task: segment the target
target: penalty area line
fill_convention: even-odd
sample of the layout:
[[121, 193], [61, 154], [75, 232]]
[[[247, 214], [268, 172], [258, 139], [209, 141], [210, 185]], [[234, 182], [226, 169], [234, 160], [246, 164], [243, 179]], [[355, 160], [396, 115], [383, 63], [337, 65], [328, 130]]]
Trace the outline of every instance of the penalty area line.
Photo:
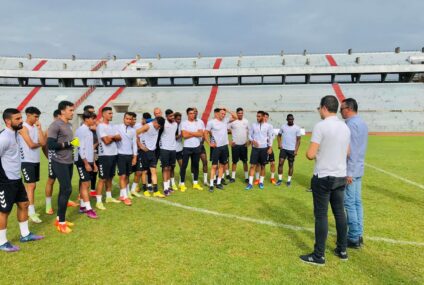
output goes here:
[[375, 166], [368, 163], [365, 163], [366, 166], [371, 168], [375, 170], [385, 174], [391, 176], [404, 182], [412, 185], [424, 190], [424, 185], [418, 183], [402, 177], [396, 174], [392, 173], [380, 168]]

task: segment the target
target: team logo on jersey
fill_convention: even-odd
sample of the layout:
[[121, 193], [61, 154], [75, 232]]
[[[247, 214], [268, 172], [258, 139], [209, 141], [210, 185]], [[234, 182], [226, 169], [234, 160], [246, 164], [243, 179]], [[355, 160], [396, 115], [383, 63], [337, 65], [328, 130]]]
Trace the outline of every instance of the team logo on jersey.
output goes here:
[[22, 161], [24, 158], [24, 151], [22, 147], [20, 147], [20, 152]]
[[4, 194], [4, 190], [2, 191], [0, 191], [0, 205], [2, 208], [6, 208], [7, 206], [7, 205]]

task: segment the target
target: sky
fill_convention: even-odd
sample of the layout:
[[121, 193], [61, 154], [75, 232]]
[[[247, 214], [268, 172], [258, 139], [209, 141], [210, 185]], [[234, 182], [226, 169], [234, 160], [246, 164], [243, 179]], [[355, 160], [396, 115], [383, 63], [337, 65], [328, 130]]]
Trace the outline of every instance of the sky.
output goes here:
[[80, 58], [103, 58], [115, 55], [119, 58], [134, 58], [136, 54], [146, 57], [154, 57], [159, 53], [164, 57], [193, 57], [200, 53], [205, 56], [258, 55], [280, 54], [281, 49], [286, 53], [302, 53], [305, 49], [310, 53], [327, 53], [345, 52], [350, 48], [357, 52], [392, 51], [398, 46], [403, 50], [420, 50], [424, 45], [424, 0], [395, 1], [333, 0], [326, 1], [298, 0], [248, 0], [204, 1], [200, 0], [144, 1], [75, 0], [71, 1], [55, 0], [21, 0], [10, 1], [0, 0], [0, 56], [24, 56], [29, 52], [35, 57], [58, 58], [70, 58], [72, 54]]

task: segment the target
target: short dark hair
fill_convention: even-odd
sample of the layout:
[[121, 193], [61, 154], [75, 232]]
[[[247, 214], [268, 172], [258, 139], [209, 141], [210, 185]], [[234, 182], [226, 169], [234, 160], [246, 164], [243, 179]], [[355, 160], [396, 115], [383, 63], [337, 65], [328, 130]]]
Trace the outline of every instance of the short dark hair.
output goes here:
[[136, 116], [137, 115], [133, 112], [125, 112], [124, 117], [127, 116], [131, 116], [129, 117], [135, 118]]
[[179, 112], [175, 112], [174, 115], [174, 117], [180, 117], [183, 115]]
[[53, 117], [56, 118], [60, 115], [60, 112], [57, 108], [53, 113]]
[[31, 114], [40, 115], [41, 113], [39, 109], [35, 107], [31, 106], [29, 108], [28, 106], [25, 110], [26, 115], [27, 114]]
[[293, 117], [294, 119], [294, 116], [292, 114], [288, 114], [286, 118], [287, 119], [289, 119], [289, 117]]
[[156, 117], [156, 122], [162, 127], [163, 127], [165, 123], [165, 119], [164, 118], [159, 116], [160, 117]]
[[171, 109], [167, 109], [165, 112], [166, 117], [167, 116], [170, 115], [174, 113]]
[[358, 105], [356, 100], [352, 98], [347, 98], [342, 101], [347, 107], [356, 113], [358, 110]]
[[14, 108], [8, 108], [3, 111], [3, 120], [5, 121], [7, 119], [11, 119], [12, 116], [16, 114], [18, 114], [21, 112], [18, 109]]
[[146, 112], [142, 114], [143, 119], [147, 119], [145, 120], [150, 119], [151, 119], [151, 114], [147, 112]]
[[326, 107], [327, 110], [331, 113], [337, 113], [338, 108], [339, 104], [336, 96], [332, 95], [327, 95], [323, 97], [322, 96], [320, 103], [320, 107]]
[[84, 120], [92, 118], [96, 118], [97, 117], [95, 113], [88, 111], [84, 111], [82, 115], [82, 119]]
[[218, 113], [222, 110], [219, 108], [215, 108], [214, 111], [214, 113]]
[[190, 111], [194, 111], [194, 108], [192, 107], [188, 107], [186, 110], [187, 115]]
[[89, 110], [90, 109], [95, 109], [94, 106], [90, 105], [85, 105], [83, 109], [84, 112]]
[[265, 115], [269, 117], [269, 113], [268, 112], [264, 112], [264, 116]]
[[260, 114], [264, 116], [265, 114], [265, 112], [260, 110], [261, 111], [257, 111], [257, 114]]
[[112, 108], [110, 107], [105, 107], [102, 109], [102, 113], [106, 112], [107, 111], [112, 111]]
[[64, 101], [59, 102], [58, 106], [58, 110], [61, 112], [61, 111], [66, 109], [68, 107], [73, 107], [74, 105], [75, 104], [69, 101], [64, 100]]
[[242, 109], [244, 108], [238, 107], [236, 110], [237, 113], [241, 111], [245, 111]]

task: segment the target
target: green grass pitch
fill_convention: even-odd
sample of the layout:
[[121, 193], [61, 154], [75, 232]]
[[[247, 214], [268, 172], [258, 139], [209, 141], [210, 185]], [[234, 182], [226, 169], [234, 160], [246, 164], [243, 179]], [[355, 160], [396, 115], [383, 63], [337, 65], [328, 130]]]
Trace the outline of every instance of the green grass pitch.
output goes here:
[[[272, 186], [269, 182], [269, 169], [263, 192], [256, 187], [251, 191], [246, 193], [241, 165], [238, 170], [238, 181], [221, 191], [210, 192], [192, 190], [190, 179], [187, 184], [189, 190], [184, 193], [179, 192], [163, 200], [183, 205], [208, 210], [213, 212], [177, 207], [173, 204], [158, 203], [155, 199], [135, 199], [131, 208], [120, 204], [106, 204], [107, 211], [98, 211], [100, 219], [90, 220], [73, 208], [68, 209], [67, 218], [76, 224], [72, 233], [68, 235], [59, 234], [53, 226], [54, 216], [47, 216], [44, 212], [44, 189], [47, 172], [46, 160], [42, 162], [42, 180], [37, 184], [36, 209], [41, 214], [42, 224], [30, 224], [30, 230], [47, 237], [40, 242], [21, 244], [21, 251], [13, 254], [0, 253], [0, 279], [2, 284], [205, 284], [424, 284], [424, 189], [368, 167], [363, 180], [363, 200], [365, 216], [365, 246], [359, 250], [348, 250], [349, 260], [343, 263], [331, 254], [335, 244], [335, 231], [334, 220], [330, 210], [329, 227], [331, 233], [327, 241], [326, 266], [319, 268], [300, 262], [298, 256], [312, 251], [314, 240], [313, 232], [306, 230], [314, 227], [311, 193], [304, 191], [308, 188], [314, 162], [307, 161], [304, 154], [310, 137], [304, 137], [295, 165], [292, 188]], [[423, 166], [424, 162], [423, 137], [379, 137], [371, 136], [369, 142], [366, 162], [424, 186]], [[8, 237], [14, 243], [18, 244], [19, 231], [14, 210], [9, 219]], [[74, 170], [74, 184], [72, 199], [77, 197], [77, 174]], [[412, 241], [418, 244], [402, 244], [397, 241]], [[54, 209], [58, 188], [56, 183], [54, 194]], [[301, 228], [288, 228], [283, 225], [297, 226]], [[266, 220], [269, 224], [261, 224], [257, 222]], [[115, 186], [114, 197], [119, 194]], [[248, 217], [255, 220], [241, 220]]]

